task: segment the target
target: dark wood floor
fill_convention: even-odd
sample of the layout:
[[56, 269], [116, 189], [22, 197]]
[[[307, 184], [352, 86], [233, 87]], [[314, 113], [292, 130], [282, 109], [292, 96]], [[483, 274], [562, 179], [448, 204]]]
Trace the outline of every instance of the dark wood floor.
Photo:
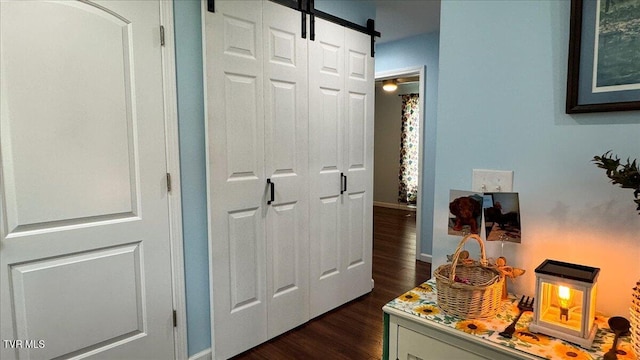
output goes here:
[[404, 292], [429, 279], [431, 270], [429, 263], [415, 261], [415, 212], [377, 207], [374, 208], [373, 275], [375, 286], [372, 292], [259, 346], [235, 357], [234, 360], [281, 359], [346, 359], [350, 360], [381, 359], [383, 326], [381, 309], [386, 303]]

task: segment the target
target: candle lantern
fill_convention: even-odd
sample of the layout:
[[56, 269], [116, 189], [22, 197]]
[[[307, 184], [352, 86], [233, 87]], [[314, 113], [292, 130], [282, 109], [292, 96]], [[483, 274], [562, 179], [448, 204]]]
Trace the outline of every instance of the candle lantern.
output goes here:
[[536, 277], [536, 297], [533, 320], [529, 327], [532, 332], [539, 332], [577, 344], [585, 348], [590, 348], [597, 331], [597, 326], [594, 322], [595, 318], [595, 303], [598, 273], [600, 269], [586, 266], [573, 264], [552, 260], [546, 260], [535, 269]]

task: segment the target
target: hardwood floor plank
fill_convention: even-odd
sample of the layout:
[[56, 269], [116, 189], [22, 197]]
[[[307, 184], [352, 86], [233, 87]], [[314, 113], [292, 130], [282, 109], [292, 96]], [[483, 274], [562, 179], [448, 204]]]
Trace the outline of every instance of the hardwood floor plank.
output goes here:
[[382, 342], [383, 328], [382, 307], [389, 301], [430, 278], [431, 264], [415, 260], [415, 212], [379, 207], [374, 207], [373, 252], [373, 275], [375, 286], [372, 292], [318, 317], [303, 325], [233, 358], [237, 360], [323, 359], [342, 360], [357, 360], [380, 359], [382, 355]]

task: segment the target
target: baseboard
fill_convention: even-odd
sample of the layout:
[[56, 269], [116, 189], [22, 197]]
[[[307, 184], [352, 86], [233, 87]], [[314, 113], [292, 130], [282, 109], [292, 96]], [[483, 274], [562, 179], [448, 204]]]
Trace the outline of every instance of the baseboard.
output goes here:
[[188, 360], [212, 360], [212, 352], [211, 348], [209, 348], [202, 351], [191, 356], [190, 356]]
[[376, 206], [389, 208], [405, 210], [410, 211], [416, 211], [416, 207], [404, 204], [396, 203], [391, 203], [383, 202], [373, 201], [373, 205]]
[[432, 255], [427, 254], [423, 253], [420, 253], [417, 258], [417, 260], [425, 262], [432, 263]]

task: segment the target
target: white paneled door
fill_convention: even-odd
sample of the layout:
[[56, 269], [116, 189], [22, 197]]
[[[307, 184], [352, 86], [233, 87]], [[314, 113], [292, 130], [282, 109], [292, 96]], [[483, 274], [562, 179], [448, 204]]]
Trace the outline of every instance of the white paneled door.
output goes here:
[[316, 40], [309, 43], [309, 84], [310, 112], [309, 122], [310, 232], [310, 314], [313, 318], [372, 290], [372, 264], [373, 110], [374, 62], [369, 49], [370, 43], [368, 35], [346, 29], [340, 26], [321, 19], [315, 19]]
[[315, 41], [303, 36], [303, 30], [311, 36], [311, 17], [271, 1], [216, 1], [214, 13], [205, 10], [204, 24], [206, 85], [209, 209], [212, 299], [212, 346], [215, 359], [228, 358], [270, 339], [346, 302], [371, 291], [372, 238], [373, 60], [370, 54], [370, 37], [323, 20], [315, 18]]
[[160, 1], [4, 1], [0, 2], [0, 94], [1, 182], [0, 253], [1, 359], [89, 358], [94, 359], [170, 359], [174, 357], [170, 255], [160, 34]]
[[374, 87], [374, 60], [370, 52], [371, 40], [370, 36], [360, 32], [345, 30], [345, 122], [344, 185], [343, 231], [341, 241], [343, 247], [341, 256], [344, 275], [342, 290], [346, 297], [345, 303], [372, 290], [373, 201], [373, 171]]
[[300, 13], [269, 1], [234, 1], [216, 1], [216, 13], [207, 12], [205, 17], [208, 150], [212, 298], [213, 302], [213, 340], [214, 358], [224, 359], [239, 353], [306, 322], [309, 318], [308, 303], [308, 188], [307, 167], [308, 157], [307, 43], [301, 36]]
[[215, 1], [215, 13], [205, 11], [206, 106], [207, 116], [209, 215], [211, 264], [212, 318], [212, 346], [214, 359], [225, 359], [267, 340], [265, 239], [264, 218], [267, 188], [264, 165], [264, 149], [262, 13], [262, 1], [236, 1]]
[[265, 130], [265, 165], [266, 175], [274, 185], [274, 201], [268, 206], [266, 214], [268, 326], [268, 337], [272, 338], [309, 320], [309, 284], [308, 183], [308, 115], [307, 74], [307, 41], [301, 35], [301, 15], [296, 11], [272, 2], [264, 2], [263, 17], [265, 60], [264, 64]]
[[310, 144], [309, 148], [310, 158], [309, 166], [310, 176], [310, 244], [311, 251], [310, 278], [311, 317], [315, 317], [343, 303], [346, 296], [342, 289], [344, 281], [344, 257], [342, 204], [344, 200], [343, 182], [344, 172], [344, 145], [345, 133], [344, 88], [345, 84], [344, 31], [342, 27], [316, 18], [316, 40], [309, 45], [309, 67], [310, 71], [309, 98], [315, 100], [310, 102]]

